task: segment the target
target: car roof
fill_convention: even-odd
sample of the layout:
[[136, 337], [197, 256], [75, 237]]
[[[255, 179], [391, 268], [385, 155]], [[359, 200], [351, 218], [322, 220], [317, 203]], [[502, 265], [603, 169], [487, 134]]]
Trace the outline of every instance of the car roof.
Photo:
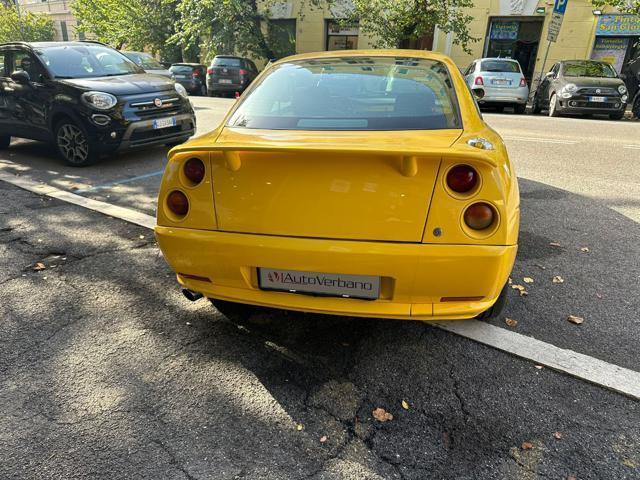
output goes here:
[[233, 55], [217, 55], [213, 58], [232, 58], [243, 59], [246, 57], [242, 57]]
[[487, 61], [485, 60], [494, 61], [505, 61], [509, 62], [520, 63], [516, 60], [511, 58], [501, 57], [484, 57], [477, 60], [478, 61]]
[[195, 67], [193, 66], [200, 67], [204, 67], [205, 65], [197, 63], [178, 62], [176, 63], [172, 63], [171, 66], [186, 66]]
[[14, 42], [1, 43], [0, 46], [25, 46], [33, 48], [43, 48], [59, 46], [82, 46], [93, 45], [104, 46], [110, 48], [112, 48], [107, 45], [97, 41], [49, 41], [27, 42], [18, 41]]
[[349, 50], [329, 51], [310, 53], [298, 54], [280, 59], [271, 63], [274, 65], [292, 61], [307, 60], [323, 58], [367, 57], [403, 57], [401, 58], [411, 57], [427, 59], [449, 63], [451, 62], [448, 56], [431, 51], [423, 50], [399, 49], [365, 49], [361, 50]]

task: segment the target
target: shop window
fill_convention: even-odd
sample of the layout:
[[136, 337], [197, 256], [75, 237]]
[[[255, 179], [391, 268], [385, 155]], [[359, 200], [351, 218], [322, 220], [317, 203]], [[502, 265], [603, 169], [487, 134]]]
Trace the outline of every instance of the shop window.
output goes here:
[[69, 39], [66, 21], [61, 21], [60, 24], [62, 39], [64, 41], [68, 41]]
[[358, 48], [358, 42], [359, 28], [358, 24], [348, 24], [346, 25], [336, 21], [329, 20], [327, 23], [327, 31], [326, 48], [328, 51], [337, 50], [349, 50]]
[[277, 59], [291, 55], [296, 54], [296, 19], [272, 19], [268, 21], [268, 42]]

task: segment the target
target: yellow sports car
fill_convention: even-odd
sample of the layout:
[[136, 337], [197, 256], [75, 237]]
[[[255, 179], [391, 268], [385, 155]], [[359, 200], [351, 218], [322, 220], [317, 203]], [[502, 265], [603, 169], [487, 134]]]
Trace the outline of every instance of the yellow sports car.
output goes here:
[[364, 50], [295, 55], [270, 64], [239, 99], [216, 130], [171, 150], [159, 193], [156, 234], [160, 248], [189, 299], [207, 297], [223, 305], [244, 304], [339, 315], [426, 320], [496, 316], [504, 304], [508, 278], [516, 256], [519, 221], [519, 195], [516, 175], [500, 137], [484, 123], [473, 97], [457, 67], [448, 57], [425, 51], [401, 50]]

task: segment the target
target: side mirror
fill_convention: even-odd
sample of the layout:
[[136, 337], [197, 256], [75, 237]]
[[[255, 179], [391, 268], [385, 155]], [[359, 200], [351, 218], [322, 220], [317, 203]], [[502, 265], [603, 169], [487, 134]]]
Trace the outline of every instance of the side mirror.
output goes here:
[[554, 78], [554, 72], [548, 72], [545, 76], [545, 78], [549, 80], [553, 78]]
[[476, 99], [478, 100], [482, 99], [485, 95], [485, 90], [482, 88], [473, 88], [472, 91]]
[[29, 75], [28, 72], [24, 71], [25, 70], [22, 70], [18, 71], [14, 71], [10, 76], [11, 79], [15, 82], [19, 84], [28, 84], [31, 80]]

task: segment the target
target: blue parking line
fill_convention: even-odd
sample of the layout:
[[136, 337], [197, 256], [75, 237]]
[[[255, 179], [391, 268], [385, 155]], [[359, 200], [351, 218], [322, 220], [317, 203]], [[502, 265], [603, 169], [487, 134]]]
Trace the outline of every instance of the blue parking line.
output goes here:
[[113, 186], [134, 182], [139, 180], [147, 178], [161, 175], [164, 173], [164, 169], [158, 171], [149, 173], [134, 177], [124, 179], [94, 186], [89, 188], [75, 191], [75, 193], [85, 193], [93, 191], [112, 187]]

